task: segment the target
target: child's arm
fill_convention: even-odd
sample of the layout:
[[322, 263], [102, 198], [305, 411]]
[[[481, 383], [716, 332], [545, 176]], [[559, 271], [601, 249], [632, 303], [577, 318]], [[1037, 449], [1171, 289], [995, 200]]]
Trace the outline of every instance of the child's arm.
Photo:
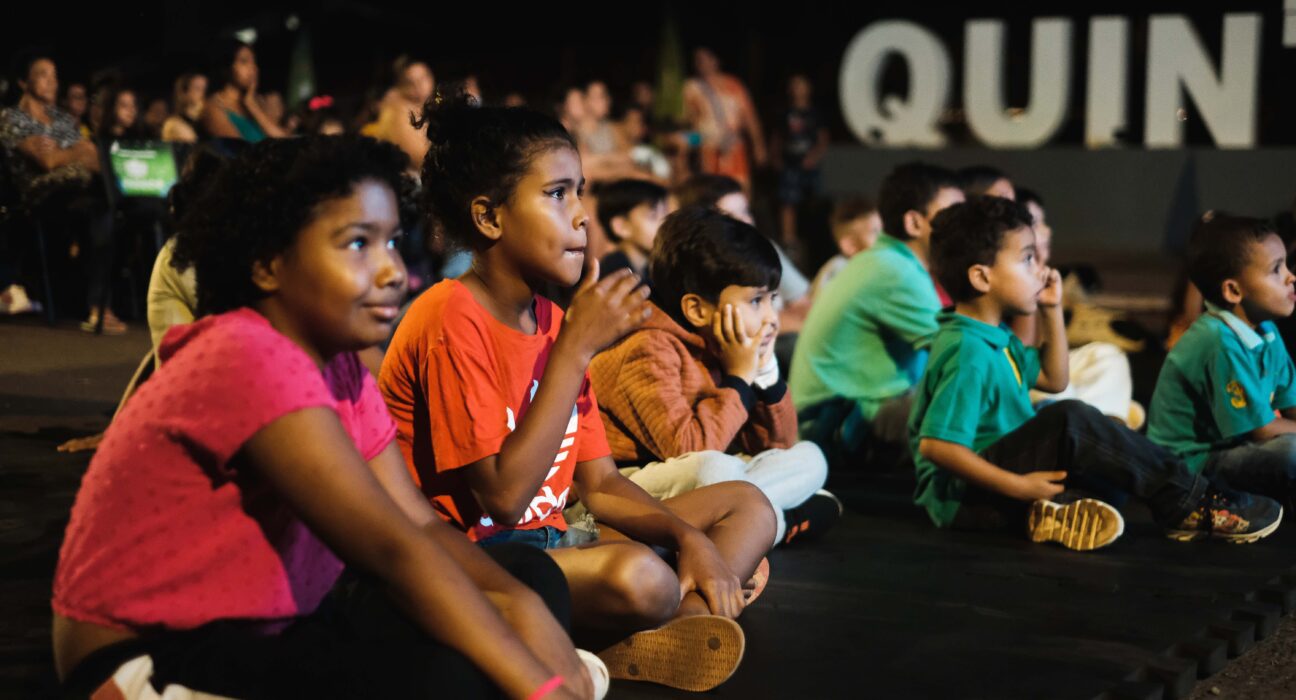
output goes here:
[[1059, 483], [1066, 478], [1066, 471], [1038, 471], [1025, 474], [1018, 474], [1003, 469], [986, 460], [964, 445], [932, 438], [922, 438], [918, 448], [920, 455], [944, 469], [977, 486], [1017, 500], [1030, 501], [1049, 498], [1063, 491], [1064, 487]]
[[1047, 281], [1045, 289], [1040, 293], [1038, 303], [1043, 312], [1040, 325], [1041, 338], [1040, 355], [1041, 367], [1040, 374], [1035, 383], [1036, 388], [1049, 393], [1057, 393], [1065, 390], [1069, 383], [1069, 352], [1062, 306], [1062, 284], [1060, 275], [1054, 268], [1044, 268], [1044, 274]]
[[530, 650], [543, 664], [564, 676], [569, 688], [586, 696], [592, 689], [582, 690], [589, 681], [587, 671], [572, 647], [571, 641], [540, 598], [530, 589], [513, 577], [460, 532], [449, 525], [435, 513], [426, 497], [413, 482], [403, 457], [394, 441], [376, 457], [369, 461], [369, 467], [386, 492], [412, 522], [447, 553], [463, 570]]
[[1296, 409], [1291, 408], [1281, 411], [1282, 417], [1276, 417], [1269, 423], [1252, 431], [1249, 436], [1252, 441], [1259, 442], [1265, 441], [1285, 434], [1296, 433]]
[[679, 578], [681, 599], [689, 591], [698, 591], [713, 613], [735, 619], [744, 606], [741, 584], [705, 534], [687, 524], [656, 499], [621, 474], [609, 456], [577, 463], [573, 482], [580, 500], [599, 521], [636, 540], [678, 551], [677, 573]]
[[651, 311], [647, 301], [647, 286], [635, 288], [639, 281], [627, 270], [620, 270], [603, 280], [598, 280], [597, 261], [591, 257], [586, 262], [586, 281], [575, 296], [551, 352], [538, 389], [527, 412], [503, 442], [498, 453], [472, 463], [465, 469], [468, 485], [483, 508], [496, 522], [517, 523], [540, 488], [557, 454], [589, 364], [594, 354], [642, 323]]
[[[513, 631], [443, 545], [444, 537], [429, 537], [401, 509], [367, 467], [333, 411], [316, 406], [285, 415], [258, 431], [243, 447], [240, 453], [271, 485], [315, 534], [345, 561], [375, 575], [386, 584], [394, 602], [429, 636], [462, 653], [512, 697], [526, 697], [559, 671], [543, 663]], [[559, 640], [551, 631], [549, 643], [570, 645], [570, 640]]]

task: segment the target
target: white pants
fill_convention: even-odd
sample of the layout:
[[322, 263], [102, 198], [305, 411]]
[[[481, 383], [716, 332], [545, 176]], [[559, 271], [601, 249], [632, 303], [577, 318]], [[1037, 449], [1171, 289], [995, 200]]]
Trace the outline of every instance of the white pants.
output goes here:
[[1077, 399], [1094, 407], [1105, 415], [1127, 422], [1130, 416], [1130, 405], [1132, 397], [1132, 377], [1128, 359], [1125, 353], [1112, 343], [1092, 342], [1070, 351], [1069, 356], [1070, 380], [1067, 388], [1063, 392], [1052, 394], [1036, 391], [1031, 392], [1032, 403], [1037, 403], [1042, 400]]
[[787, 449], [769, 449], [754, 456], [730, 455], [717, 451], [694, 452], [660, 462], [650, 463], [641, 468], [627, 468], [620, 470], [631, 480], [657, 499], [662, 500], [705, 486], [728, 481], [746, 481], [758, 487], [773, 504], [777, 520], [776, 543], [782, 541], [786, 527], [783, 511], [798, 506], [823, 487], [827, 476], [827, 462], [820, 448], [812, 442], [802, 441]]

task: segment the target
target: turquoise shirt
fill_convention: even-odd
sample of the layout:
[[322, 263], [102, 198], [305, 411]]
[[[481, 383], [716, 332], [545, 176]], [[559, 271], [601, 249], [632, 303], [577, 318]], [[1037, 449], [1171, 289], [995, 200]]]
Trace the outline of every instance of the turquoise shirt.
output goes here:
[[1201, 472], [1210, 452], [1242, 444], [1250, 432], [1275, 420], [1274, 411], [1296, 406], [1296, 375], [1291, 358], [1273, 324], [1267, 321], [1253, 329], [1231, 312], [1207, 304], [1207, 311], [1189, 327], [1168, 355], [1160, 373], [1149, 410], [1148, 438], [1183, 458], [1192, 472]]
[[1035, 348], [1027, 348], [1006, 325], [993, 326], [961, 314], [943, 313], [939, 315], [940, 329], [932, 342], [930, 362], [916, 390], [909, 425], [910, 445], [915, 463], [917, 482], [914, 501], [925, 508], [935, 524], [944, 528], [954, 521], [967, 483], [919, 454], [918, 446], [922, 438], [932, 438], [965, 446], [979, 453], [1035, 415], [1029, 395], [1040, 373], [1039, 353]]
[[230, 121], [239, 132], [241, 137], [246, 141], [250, 143], [257, 143], [265, 139], [266, 135], [262, 129], [252, 118], [243, 116], [231, 110], [225, 110]]
[[789, 375], [789, 385], [798, 411], [837, 396], [857, 401], [866, 419], [872, 419], [883, 402], [908, 391], [920, 379], [928, 355], [923, 348], [937, 329], [936, 316], [941, 306], [927, 270], [910, 248], [897, 239], [883, 233], [873, 247], [854, 256], [817, 296], [798, 338]]

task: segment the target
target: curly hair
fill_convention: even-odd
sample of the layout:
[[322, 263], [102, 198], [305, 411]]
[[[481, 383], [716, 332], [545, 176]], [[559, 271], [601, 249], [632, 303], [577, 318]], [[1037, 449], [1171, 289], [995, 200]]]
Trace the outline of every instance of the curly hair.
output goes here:
[[967, 302], [981, 295], [969, 281], [968, 270], [975, 265], [993, 265], [1007, 233], [1034, 224], [1026, 205], [1007, 199], [986, 195], [973, 195], [964, 202], [944, 209], [935, 216], [932, 222], [930, 258], [932, 269], [937, 280], [955, 302]]
[[401, 192], [401, 174], [408, 159], [396, 146], [360, 136], [309, 136], [291, 139], [270, 139], [249, 147], [217, 172], [212, 182], [186, 207], [180, 222], [172, 265], [181, 270], [193, 265], [197, 278], [199, 315], [215, 314], [252, 304], [266, 295], [251, 280], [255, 263], [267, 263], [293, 245], [300, 231], [314, 219], [319, 203], [349, 195], [359, 183], [372, 180], [388, 186], [394, 194]]
[[425, 130], [430, 146], [422, 165], [423, 201], [424, 211], [435, 229], [451, 243], [473, 251], [485, 242], [471, 218], [471, 202], [484, 195], [495, 205], [505, 204], [512, 196], [518, 183], [525, 175], [535, 157], [553, 148], [577, 149], [575, 140], [555, 118], [528, 108], [482, 106], [460, 89], [452, 99], [439, 91], [428, 102], [415, 126]]

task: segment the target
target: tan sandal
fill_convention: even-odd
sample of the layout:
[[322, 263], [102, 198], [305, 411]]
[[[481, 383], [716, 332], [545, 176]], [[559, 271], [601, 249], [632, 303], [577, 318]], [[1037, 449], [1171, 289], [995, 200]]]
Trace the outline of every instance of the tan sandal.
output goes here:
[[645, 681], [694, 692], [708, 691], [726, 681], [738, 668], [745, 650], [745, 637], [740, 626], [729, 618], [711, 615], [699, 615], [675, 619], [658, 628], [637, 633], [599, 653], [613, 679]]

